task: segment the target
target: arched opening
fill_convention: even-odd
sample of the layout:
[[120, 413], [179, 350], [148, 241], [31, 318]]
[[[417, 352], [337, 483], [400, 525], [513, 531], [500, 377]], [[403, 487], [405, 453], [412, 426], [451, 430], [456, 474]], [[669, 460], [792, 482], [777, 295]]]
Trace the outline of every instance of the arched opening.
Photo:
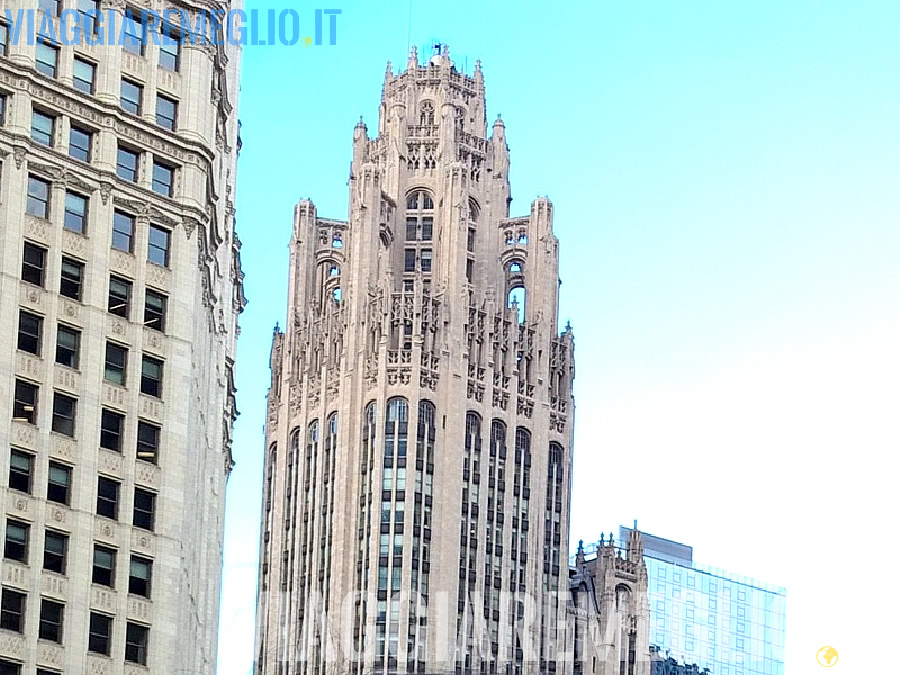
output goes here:
[[433, 126], [435, 118], [434, 115], [434, 106], [429, 100], [422, 103], [420, 110], [420, 125], [425, 126]]
[[524, 323], [525, 319], [525, 314], [526, 292], [524, 286], [518, 285], [511, 288], [507, 295], [507, 308], [515, 309], [517, 317], [518, 323]]

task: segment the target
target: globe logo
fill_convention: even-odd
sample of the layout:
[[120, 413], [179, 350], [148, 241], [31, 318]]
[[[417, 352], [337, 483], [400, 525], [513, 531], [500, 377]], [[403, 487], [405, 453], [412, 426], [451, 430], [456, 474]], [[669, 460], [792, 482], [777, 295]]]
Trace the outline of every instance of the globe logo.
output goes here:
[[817, 655], [817, 662], [824, 667], [832, 667], [838, 662], [838, 654], [837, 650], [829, 646], [825, 646], [818, 650]]
[[301, 44], [305, 47], [309, 47], [312, 43], [312, 39], [310, 36], [306, 36], [301, 39]]

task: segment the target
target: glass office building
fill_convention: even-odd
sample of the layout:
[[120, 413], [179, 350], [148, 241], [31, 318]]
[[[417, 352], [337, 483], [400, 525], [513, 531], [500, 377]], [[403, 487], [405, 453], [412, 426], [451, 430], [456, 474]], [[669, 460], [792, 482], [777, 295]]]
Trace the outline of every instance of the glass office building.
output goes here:
[[[785, 602], [786, 590], [718, 569], [698, 565], [692, 561], [692, 549], [682, 544], [641, 533], [644, 544], [644, 558], [648, 570], [650, 617], [650, 644], [658, 647], [660, 656], [669, 656], [686, 664], [694, 664], [714, 675], [784, 675]], [[630, 530], [622, 526], [619, 533], [620, 541], [627, 541]]]

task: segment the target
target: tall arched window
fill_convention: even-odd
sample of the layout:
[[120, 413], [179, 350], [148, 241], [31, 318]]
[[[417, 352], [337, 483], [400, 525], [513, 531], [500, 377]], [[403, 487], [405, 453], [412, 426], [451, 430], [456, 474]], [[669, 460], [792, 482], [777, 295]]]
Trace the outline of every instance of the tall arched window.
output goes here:
[[433, 237], [434, 206], [431, 194], [424, 190], [416, 190], [408, 194], [407, 201], [406, 228], [406, 241], [431, 241]]
[[435, 121], [434, 106], [430, 101], [426, 101], [422, 103], [420, 110], [420, 125], [425, 126], [433, 126]]

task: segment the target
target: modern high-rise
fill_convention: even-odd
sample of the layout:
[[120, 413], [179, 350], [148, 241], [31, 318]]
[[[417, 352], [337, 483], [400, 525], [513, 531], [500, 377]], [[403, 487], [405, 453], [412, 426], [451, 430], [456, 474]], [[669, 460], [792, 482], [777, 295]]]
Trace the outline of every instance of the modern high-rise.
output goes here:
[[[694, 563], [692, 547], [641, 532], [644, 558], [647, 567], [650, 622], [650, 642], [659, 656], [708, 670], [711, 675], [784, 675], [785, 619], [785, 589]], [[632, 534], [633, 528], [620, 527], [620, 540], [627, 540]]]
[[[233, 376], [237, 320], [244, 303], [234, 215], [239, 49], [182, 43], [172, 27], [173, 45], [152, 38], [148, 25], [136, 22], [124, 43], [77, 44], [28, 39], [26, 23], [18, 34], [0, 18], [0, 324], [7, 327], [0, 335], [0, 534], [3, 538], [0, 673], [7, 675], [181, 673], [212, 675], [215, 671], [225, 487], [232, 465], [231, 432], [235, 411]], [[40, 0], [58, 28], [60, 12], [102, 10], [104, 20], [150, 5], [119, 0]], [[38, 3], [11, 0], [3, 8], [34, 10]], [[182, 5], [196, 23], [196, 4]]]
[[296, 204], [290, 248], [289, 303], [285, 330], [275, 329], [271, 354], [272, 380], [268, 398], [256, 670], [257, 674], [562, 673], [568, 584], [567, 550], [572, 449], [574, 346], [571, 329], [558, 332], [558, 241], [553, 232], [553, 206], [547, 198], [536, 199], [526, 215], [512, 216], [506, 131], [500, 116], [488, 126], [481, 64], [470, 75], [455, 68], [444, 46], [423, 66], [413, 50], [404, 71], [385, 73], [376, 138], [360, 120], [353, 133], [348, 220], [321, 217], [309, 199]]

